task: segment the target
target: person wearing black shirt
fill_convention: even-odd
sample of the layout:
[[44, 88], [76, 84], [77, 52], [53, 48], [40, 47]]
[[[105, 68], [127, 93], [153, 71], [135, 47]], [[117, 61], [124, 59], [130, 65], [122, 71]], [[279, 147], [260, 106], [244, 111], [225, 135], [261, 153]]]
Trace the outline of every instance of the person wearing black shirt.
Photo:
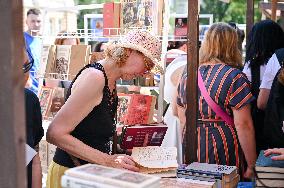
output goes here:
[[[44, 134], [44, 131], [42, 125], [42, 120], [41, 109], [38, 97], [30, 90], [26, 88], [25, 87], [24, 93], [25, 91], [25, 95], [26, 129], [26, 143], [32, 148], [38, 152], [39, 145], [39, 143], [42, 138]], [[41, 164], [39, 156], [39, 154], [37, 153], [34, 157], [32, 161], [28, 164], [27, 169], [27, 176], [28, 188], [38, 188], [42, 187], [42, 177]], [[27, 82], [28, 79], [29, 74], [28, 73], [33, 64], [33, 59], [29, 52], [27, 51], [25, 55], [25, 62], [23, 66], [23, 69], [25, 73], [25, 78]]]

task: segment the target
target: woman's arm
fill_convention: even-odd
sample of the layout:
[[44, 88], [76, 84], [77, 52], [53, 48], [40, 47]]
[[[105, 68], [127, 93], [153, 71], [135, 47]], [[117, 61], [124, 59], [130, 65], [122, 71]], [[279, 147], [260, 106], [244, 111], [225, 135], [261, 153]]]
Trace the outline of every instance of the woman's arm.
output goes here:
[[40, 159], [38, 152], [34, 157], [32, 161], [32, 188], [42, 188], [42, 171]]
[[257, 102], [257, 107], [262, 110], [265, 110], [268, 100], [270, 93], [270, 89], [260, 88], [259, 97], [258, 95]]
[[250, 174], [246, 176], [251, 177], [253, 172], [252, 169], [255, 165], [256, 159], [256, 153], [255, 136], [252, 118], [251, 117], [250, 105], [248, 104], [239, 109], [233, 109], [234, 121], [240, 144], [243, 151], [248, 165], [248, 169], [250, 172]]
[[95, 69], [86, 69], [78, 78], [74, 84], [72, 89], [72, 93], [66, 102], [59, 111], [50, 125], [47, 132], [47, 141], [55, 145], [74, 156], [87, 161], [91, 163], [101, 164], [102, 165], [121, 168], [125, 168], [136, 171], [138, 169], [134, 167], [134, 163], [130, 156], [111, 156], [93, 148], [85, 144], [70, 134], [76, 127], [91, 111], [95, 106], [99, 105], [102, 99], [105, 82], [104, 76], [102, 72]]

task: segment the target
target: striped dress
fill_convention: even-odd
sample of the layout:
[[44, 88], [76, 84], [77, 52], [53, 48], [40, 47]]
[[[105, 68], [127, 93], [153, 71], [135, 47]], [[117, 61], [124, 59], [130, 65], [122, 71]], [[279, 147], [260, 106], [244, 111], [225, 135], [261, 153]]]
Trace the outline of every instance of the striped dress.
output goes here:
[[[199, 88], [198, 90], [198, 104], [199, 108], [198, 119], [207, 120], [212, 120], [211, 122], [205, 121], [200, 121], [197, 126], [197, 137], [198, 149], [197, 154], [198, 158], [198, 162], [215, 164], [230, 165], [239, 167], [240, 163], [241, 151], [236, 130], [231, 126], [227, 125], [220, 117], [216, 116], [215, 112], [210, 108], [205, 100], [201, 95]], [[254, 99], [250, 90], [250, 83], [244, 74], [239, 70], [225, 64], [220, 63], [213, 65], [203, 65], [198, 68], [202, 76], [207, 91], [213, 100], [225, 111], [231, 116], [233, 117], [232, 108], [238, 109], [252, 102]], [[187, 107], [186, 96], [186, 85], [187, 73], [184, 71], [178, 89], [178, 93], [177, 102], [179, 106]]]

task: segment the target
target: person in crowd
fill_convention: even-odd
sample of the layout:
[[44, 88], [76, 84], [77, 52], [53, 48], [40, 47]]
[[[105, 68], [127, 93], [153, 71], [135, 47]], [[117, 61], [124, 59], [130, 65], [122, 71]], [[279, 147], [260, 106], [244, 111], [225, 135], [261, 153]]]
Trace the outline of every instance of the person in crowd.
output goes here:
[[[26, 141], [29, 146], [38, 152], [39, 150], [39, 143], [42, 138], [44, 134], [44, 131], [42, 125], [42, 120], [41, 109], [39, 101], [37, 95], [30, 90], [26, 88], [25, 87], [24, 93], [25, 91], [25, 101], [26, 123]], [[41, 188], [42, 186], [42, 172], [40, 158], [38, 153], [37, 153], [27, 167], [28, 188]], [[28, 80], [29, 76], [28, 72], [32, 68], [34, 61], [29, 52], [30, 51], [26, 51], [25, 56], [24, 65], [23, 63], [23, 68], [25, 75], [25, 82]]]
[[[248, 36], [248, 40], [246, 54], [245, 63], [243, 71], [251, 82], [252, 86], [252, 94], [257, 100], [253, 101], [252, 106], [252, 116], [255, 129], [256, 133], [256, 141], [257, 153], [264, 149], [267, 149], [266, 140], [264, 139], [264, 135], [263, 131], [265, 112], [261, 109], [265, 109], [262, 107], [258, 108], [256, 103], [265, 103], [264, 96], [265, 95], [267, 99], [269, 94], [266, 90], [271, 88], [271, 84], [269, 85], [266, 81], [262, 81], [268, 79], [263, 77], [266, 67], [268, 61], [276, 50], [284, 47], [284, 34], [282, 28], [278, 24], [273, 21], [269, 20], [264, 20], [255, 24], [252, 29]], [[259, 93], [261, 88], [264, 92]], [[273, 75], [271, 79], [273, 80], [274, 76]], [[279, 68], [275, 71], [277, 72]]]
[[244, 40], [245, 36], [245, 35], [244, 31], [239, 28], [235, 22], [228, 22], [228, 24], [234, 28], [237, 32], [238, 38], [238, 47], [241, 52], [242, 52], [242, 44]]
[[39, 70], [40, 62], [41, 44], [41, 40], [38, 36], [40, 35], [41, 26], [42, 22], [42, 16], [40, 10], [38, 9], [32, 8], [34, 9], [29, 9], [27, 13], [26, 23], [27, 27], [27, 31], [25, 33], [24, 31], [24, 36], [27, 48], [27, 49], [32, 56], [34, 61], [34, 63], [30, 71], [29, 72], [29, 79], [26, 86], [36, 94], [38, 94], [39, 81], [36, 75], [37, 70]]
[[284, 159], [284, 148], [275, 148], [271, 149], [268, 149], [264, 151], [264, 155], [267, 157], [271, 155], [272, 154], [277, 154], [279, 155], [273, 156], [270, 158], [273, 160], [279, 160], [283, 161]]
[[134, 171], [138, 170], [131, 156], [114, 154], [110, 156], [110, 138], [114, 135], [116, 126], [115, 123], [115, 115], [117, 108], [118, 99], [116, 93], [116, 81], [120, 78], [127, 80], [132, 79], [137, 76], [141, 76], [151, 71], [158, 71], [162, 73], [163, 70], [159, 64], [161, 52], [161, 44], [159, 40], [147, 31], [141, 30], [132, 30], [118, 41], [108, 44], [105, 50], [106, 58], [102, 60], [86, 66], [79, 72], [71, 84], [66, 97], [66, 102], [59, 111], [51, 123], [47, 131], [47, 141], [57, 146], [56, 152], [48, 171], [47, 188], [55, 188], [60, 187], [60, 179], [66, 169], [81, 165], [88, 163], [93, 163], [118, 168], [122, 168]]
[[[55, 41], [54, 44], [57, 45], [79, 45], [80, 43], [80, 39], [78, 38], [73, 37], [76, 35], [72, 33], [70, 33], [70, 37], [66, 31], [61, 31], [58, 35], [58, 36]], [[74, 36], [71, 36], [72, 35]]]
[[106, 45], [106, 42], [100, 42], [96, 44], [93, 51], [96, 52], [103, 52], [106, 47], [105, 43]]
[[[242, 63], [241, 53], [238, 48], [238, 39], [236, 30], [227, 24], [223, 23], [216, 23], [211, 26], [206, 34], [205, 39], [201, 45], [199, 61], [200, 65], [198, 71], [200, 73], [201, 81], [205, 86], [205, 90], [202, 90], [210, 96], [206, 99], [203, 92], [201, 95], [201, 89], [198, 90], [198, 105], [199, 109], [197, 130], [198, 148], [197, 154], [198, 158], [198, 162], [236, 166], [240, 168], [241, 173], [244, 160], [242, 159], [243, 153], [247, 163], [247, 167], [243, 175], [244, 178], [251, 178], [253, 175], [253, 170], [256, 159], [254, 129], [250, 112], [250, 104], [254, 99], [250, 90], [250, 84], [245, 75], [238, 69]], [[176, 101], [177, 105], [182, 108], [187, 108], [186, 93], [186, 87], [187, 73], [185, 70], [179, 83]], [[222, 117], [219, 110], [217, 110], [211, 103], [216, 103], [223, 113]], [[208, 98], [212, 98], [213, 102], [207, 102]], [[224, 116], [224, 115], [229, 116], [230, 122]], [[185, 116], [185, 114], [178, 114], [181, 116]]]

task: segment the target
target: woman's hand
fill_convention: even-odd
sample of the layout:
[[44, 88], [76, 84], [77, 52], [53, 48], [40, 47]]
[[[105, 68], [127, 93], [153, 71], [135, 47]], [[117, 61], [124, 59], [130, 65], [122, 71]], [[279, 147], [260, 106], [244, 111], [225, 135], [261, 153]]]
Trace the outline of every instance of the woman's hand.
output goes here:
[[127, 155], [110, 155], [109, 164], [110, 167], [125, 169], [137, 172], [139, 171], [139, 167], [138, 169], [135, 165], [135, 163], [132, 157]]
[[269, 149], [264, 151], [264, 155], [267, 157], [272, 154], [279, 154], [276, 156], [272, 156], [271, 159], [274, 160], [284, 160], [284, 148], [275, 148], [273, 149]]
[[247, 167], [247, 168], [244, 174], [244, 178], [247, 179], [252, 179], [254, 176], [254, 172], [253, 168], [255, 167]]

